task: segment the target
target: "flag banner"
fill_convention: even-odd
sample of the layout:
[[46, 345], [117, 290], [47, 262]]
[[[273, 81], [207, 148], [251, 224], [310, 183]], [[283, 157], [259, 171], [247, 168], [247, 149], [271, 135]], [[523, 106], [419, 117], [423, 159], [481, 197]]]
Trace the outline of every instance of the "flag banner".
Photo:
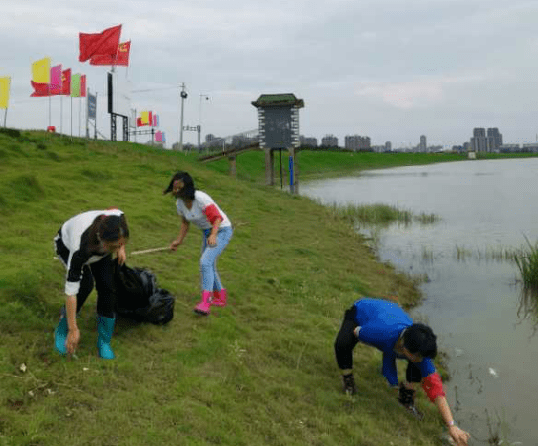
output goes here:
[[89, 119], [94, 119], [95, 121], [96, 117], [97, 97], [96, 96], [89, 93], [88, 96], [88, 106], [87, 115]]
[[79, 74], [73, 74], [71, 77], [71, 91], [70, 96], [73, 97], [80, 97], [80, 85], [81, 75]]
[[10, 92], [10, 86], [11, 78], [9, 77], [1, 77], [0, 80], [0, 109], [8, 109], [9, 100]]
[[152, 126], [153, 120], [152, 112], [150, 110], [148, 113], [148, 121], [147, 125], [150, 126]]
[[80, 92], [79, 97], [86, 97], [87, 93], [86, 88], [86, 75], [81, 75], [80, 80]]
[[149, 117], [149, 112], [147, 111], [142, 111], [141, 114], [140, 118], [141, 120], [141, 125], [149, 125], [150, 122]]
[[89, 34], [85, 33], [79, 33], [79, 61], [84, 62], [94, 56], [102, 55], [115, 57], [118, 50], [121, 28], [122, 24], [109, 28], [100, 33]]
[[50, 95], [60, 95], [62, 90], [62, 65], [57, 65], [59, 66], [51, 67], [50, 72], [50, 83], [49, 85]]
[[32, 64], [32, 81], [39, 83], [44, 83], [48, 84], [50, 81], [50, 63], [51, 59], [48, 57], [46, 57], [37, 61]]
[[31, 84], [34, 89], [34, 92], [29, 96], [34, 97], [45, 97], [50, 96], [49, 89], [49, 84], [47, 83], [37, 83], [31, 80]]
[[117, 66], [129, 66], [129, 61], [130, 47], [131, 41], [127, 41], [118, 45], [117, 53], [114, 55], [96, 55], [91, 57], [90, 61], [90, 65], [102, 66], [106, 65]]
[[143, 125], [140, 117], [136, 119], [136, 123], [137, 127], [140, 127], [144, 125], [144, 123]]
[[65, 95], [70, 96], [71, 92], [71, 68], [62, 71], [62, 84], [61, 95]]
[[153, 121], [152, 126], [154, 127], [158, 127], [159, 125], [159, 118], [157, 114], [154, 114], [153, 117]]
[[158, 131], [157, 131], [155, 135], [155, 141], [158, 142], [165, 142], [165, 137], [164, 132]]

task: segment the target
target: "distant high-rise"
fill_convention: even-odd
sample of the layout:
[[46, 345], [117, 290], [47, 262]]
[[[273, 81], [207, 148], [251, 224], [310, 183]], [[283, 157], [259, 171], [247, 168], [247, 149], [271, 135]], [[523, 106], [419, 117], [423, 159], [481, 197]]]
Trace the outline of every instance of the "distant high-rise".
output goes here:
[[502, 134], [500, 134], [498, 128], [488, 128], [487, 131], [487, 144], [489, 152], [496, 150], [497, 151], [503, 143]]
[[392, 149], [392, 145], [390, 141], [387, 141], [385, 144], [385, 151], [386, 151], [390, 152]]
[[345, 148], [355, 151], [366, 150], [370, 149], [371, 145], [370, 138], [368, 137], [364, 137], [357, 135], [351, 136], [345, 136]]
[[419, 148], [419, 152], [423, 152], [423, 153], [427, 152], [427, 139], [425, 135], [421, 135], [420, 138]]
[[332, 135], [325, 135], [321, 140], [321, 146], [330, 147], [338, 147], [338, 139], [336, 136]]
[[485, 128], [474, 128], [473, 132], [473, 136], [470, 141], [470, 150], [477, 152], [486, 152], [488, 148], [487, 142], [487, 138], [485, 135]]

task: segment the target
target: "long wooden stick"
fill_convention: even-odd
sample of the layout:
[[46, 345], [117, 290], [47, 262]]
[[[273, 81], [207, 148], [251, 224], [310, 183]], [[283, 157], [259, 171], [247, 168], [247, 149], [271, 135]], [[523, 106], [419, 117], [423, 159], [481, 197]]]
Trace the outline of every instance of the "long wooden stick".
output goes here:
[[167, 247], [164, 247], [149, 249], [137, 251], [130, 253], [130, 256], [136, 255], [149, 253], [162, 251], [170, 249], [170, 246], [165, 246]]

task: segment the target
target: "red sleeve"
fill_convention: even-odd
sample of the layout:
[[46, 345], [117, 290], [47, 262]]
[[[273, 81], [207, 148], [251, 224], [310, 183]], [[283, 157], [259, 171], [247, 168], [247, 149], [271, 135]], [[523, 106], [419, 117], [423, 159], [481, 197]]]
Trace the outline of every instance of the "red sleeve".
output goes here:
[[439, 374], [435, 372], [423, 379], [422, 386], [430, 401], [433, 403], [437, 396], [445, 397], [445, 392], [444, 392], [441, 378]]
[[203, 211], [205, 215], [209, 222], [213, 225], [216, 220], [219, 219], [223, 220], [223, 219], [218, 209], [215, 204], [211, 204], [207, 206], [206, 206]]

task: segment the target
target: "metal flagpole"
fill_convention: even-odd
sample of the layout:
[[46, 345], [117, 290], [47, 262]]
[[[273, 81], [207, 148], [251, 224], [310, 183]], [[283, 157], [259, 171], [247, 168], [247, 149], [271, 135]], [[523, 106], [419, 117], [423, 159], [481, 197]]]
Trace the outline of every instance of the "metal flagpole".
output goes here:
[[63, 114], [63, 109], [62, 105], [63, 103], [62, 98], [62, 94], [58, 95], [60, 96], [60, 134], [62, 134]]
[[71, 132], [71, 137], [73, 137], [73, 123], [72, 108], [72, 104], [73, 98], [74, 97], [70, 96], [70, 121], [71, 125], [69, 126], [71, 127], [70, 134]]
[[79, 137], [81, 137], [81, 112], [82, 108], [81, 103], [81, 99], [79, 96]]
[[88, 87], [87, 90], [87, 94], [86, 99], [87, 97], [86, 104], [86, 138], [89, 139], [89, 115], [88, 111], [89, 103], [89, 99], [90, 91]]

